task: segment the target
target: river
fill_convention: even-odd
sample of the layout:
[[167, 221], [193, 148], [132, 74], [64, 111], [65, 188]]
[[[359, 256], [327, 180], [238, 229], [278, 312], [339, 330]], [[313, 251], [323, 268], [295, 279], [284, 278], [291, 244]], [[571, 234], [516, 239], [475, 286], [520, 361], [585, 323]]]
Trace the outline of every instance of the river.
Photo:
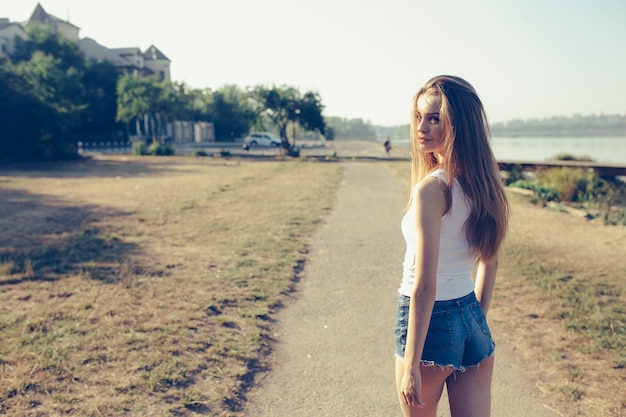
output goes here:
[[499, 160], [542, 161], [560, 154], [569, 154], [579, 158], [587, 155], [593, 160], [599, 162], [622, 164], [626, 164], [626, 137], [508, 137], [493, 137], [492, 146], [495, 156]]
[[[492, 137], [492, 147], [497, 160], [530, 161], [543, 161], [554, 157], [560, 154], [568, 154], [578, 158], [588, 156], [594, 161], [607, 163], [626, 164], [626, 137], [620, 137]], [[396, 140], [392, 142], [400, 146], [408, 145], [409, 140]]]

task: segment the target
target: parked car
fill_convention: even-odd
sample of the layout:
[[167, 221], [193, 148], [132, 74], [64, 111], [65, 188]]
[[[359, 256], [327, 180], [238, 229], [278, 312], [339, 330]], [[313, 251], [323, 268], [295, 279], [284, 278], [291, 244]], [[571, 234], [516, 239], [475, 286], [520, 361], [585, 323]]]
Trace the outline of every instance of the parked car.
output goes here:
[[247, 145], [251, 147], [258, 146], [267, 146], [276, 147], [280, 146], [282, 142], [280, 138], [272, 133], [266, 132], [253, 132], [244, 138], [244, 145]]

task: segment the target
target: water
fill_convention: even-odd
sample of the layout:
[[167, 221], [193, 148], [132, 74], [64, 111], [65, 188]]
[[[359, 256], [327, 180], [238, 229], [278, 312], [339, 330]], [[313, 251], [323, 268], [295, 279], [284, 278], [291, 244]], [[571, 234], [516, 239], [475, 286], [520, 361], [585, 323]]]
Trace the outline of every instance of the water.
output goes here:
[[492, 147], [497, 160], [542, 161], [560, 154], [568, 154], [578, 157], [588, 156], [594, 161], [607, 163], [626, 164], [626, 137], [577, 137], [573, 138], [563, 137], [493, 137], [492, 142]]
[[[579, 158], [587, 155], [594, 161], [607, 163], [626, 164], [626, 137], [506, 137], [493, 137], [492, 142], [492, 147], [497, 160], [525, 161], [534, 162], [547, 160], [561, 154], [569, 154]], [[396, 145], [409, 145], [409, 139], [404, 140], [393, 140]]]

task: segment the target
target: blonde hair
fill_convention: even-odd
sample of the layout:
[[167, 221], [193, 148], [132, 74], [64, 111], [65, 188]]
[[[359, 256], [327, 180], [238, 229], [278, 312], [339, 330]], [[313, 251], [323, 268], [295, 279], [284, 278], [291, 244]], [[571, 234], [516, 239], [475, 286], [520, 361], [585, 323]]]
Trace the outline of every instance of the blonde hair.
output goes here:
[[[411, 190], [429, 173], [436, 168], [442, 168], [450, 180], [457, 178], [465, 194], [471, 203], [471, 212], [465, 224], [465, 233], [471, 247], [476, 251], [478, 259], [487, 260], [496, 255], [506, 234], [509, 213], [508, 204], [498, 166], [489, 143], [490, 134], [487, 120], [482, 103], [473, 87], [460, 77], [443, 75], [432, 78], [414, 96], [411, 120], [412, 165]], [[438, 161], [436, 154], [420, 152], [417, 137], [418, 124], [417, 99], [424, 94], [432, 95], [441, 98], [441, 107], [439, 112], [440, 123], [443, 130], [442, 161]]]

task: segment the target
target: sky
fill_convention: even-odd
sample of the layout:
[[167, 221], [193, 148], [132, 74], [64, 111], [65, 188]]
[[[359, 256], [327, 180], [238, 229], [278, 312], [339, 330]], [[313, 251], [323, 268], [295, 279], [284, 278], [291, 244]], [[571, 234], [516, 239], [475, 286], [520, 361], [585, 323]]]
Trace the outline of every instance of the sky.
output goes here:
[[[138, 47], [144, 50], [155, 44], [171, 61], [172, 79], [195, 88], [216, 89], [229, 83], [244, 87], [259, 85], [290, 85], [303, 92], [313, 90], [319, 93], [325, 107], [323, 115], [363, 119], [375, 125], [389, 126], [409, 123], [412, 95], [431, 77], [441, 74], [457, 75], [471, 82], [481, 98], [491, 122], [560, 116], [626, 113], [626, 1], [620, 0], [181, 0], [174, 1], [130, 0], [39, 0], [49, 14], [68, 20], [80, 28], [80, 37], [90, 37], [106, 47]], [[37, 4], [37, 0], [0, 0], [0, 16], [18, 22], [27, 21]]]

